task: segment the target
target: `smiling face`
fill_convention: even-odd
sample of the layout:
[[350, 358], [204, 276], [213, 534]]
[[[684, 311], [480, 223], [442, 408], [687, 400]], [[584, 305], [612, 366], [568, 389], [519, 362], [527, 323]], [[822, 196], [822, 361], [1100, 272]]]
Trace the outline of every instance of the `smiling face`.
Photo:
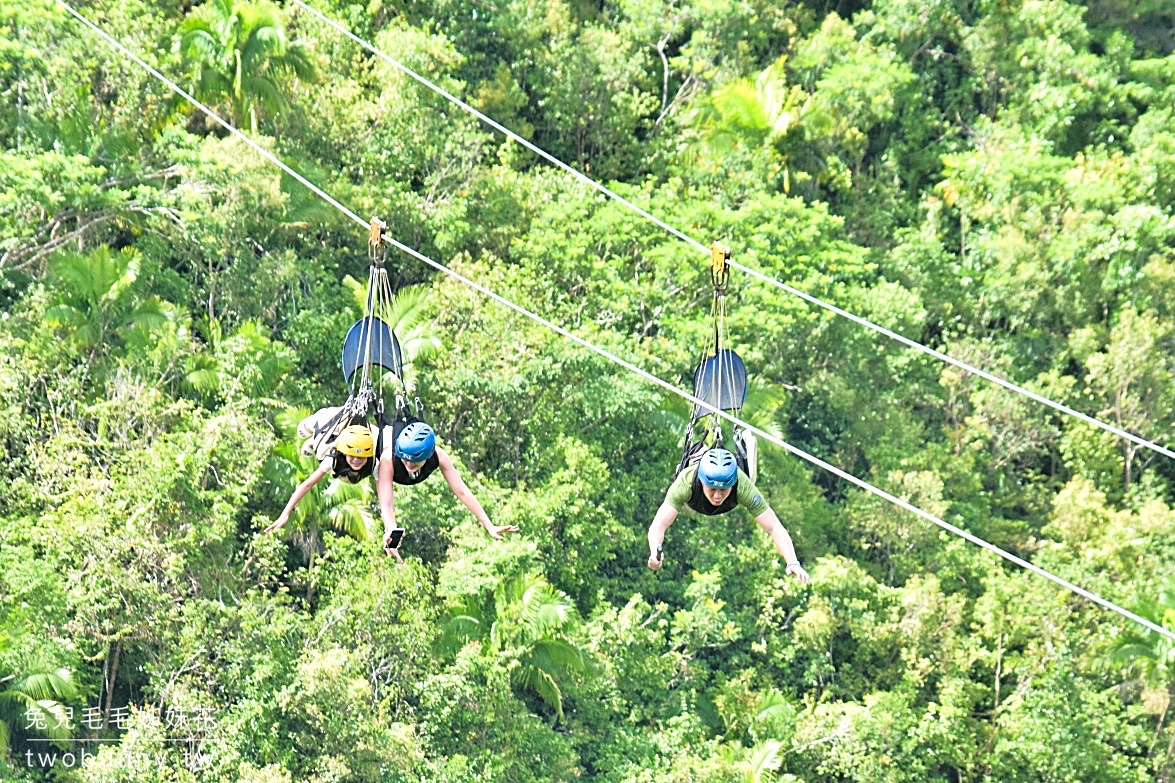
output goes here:
[[345, 458], [348, 465], [352, 470], [361, 470], [366, 464], [369, 458], [363, 457], [358, 457], [350, 455], [346, 455]]
[[728, 498], [734, 487], [722, 488], [715, 488], [707, 486], [703, 484], [702, 489], [704, 495], [708, 502], [715, 506], [719, 506]]

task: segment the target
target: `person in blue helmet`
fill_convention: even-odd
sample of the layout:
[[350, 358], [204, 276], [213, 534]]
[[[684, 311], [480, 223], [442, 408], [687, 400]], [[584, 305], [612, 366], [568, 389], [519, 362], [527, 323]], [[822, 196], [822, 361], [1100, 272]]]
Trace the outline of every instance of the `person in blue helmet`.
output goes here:
[[519, 532], [516, 525], [494, 525], [476, 498], [466, 485], [447, 453], [436, 445], [436, 434], [428, 424], [412, 418], [401, 418], [384, 427], [382, 452], [378, 461], [376, 485], [384, 527], [384, 545], [387, 553], [399, 559], [398, 544], [404, 531], [395, 524], [394, 501], [394, 485], [417, 485], [439, 470], [456, 498], [471, 512], [493, 539], [502, 540], [505, 533]]
[[754, 518], [758, 525], [771, 536], [776, 548], [787, 564], [786, 573], [794, 575], [804, 584], [808, 583], [809, 575], [799, 562], [791, 537], [746, 473], [738, 468], [734, 454], [724, 448], [711, 448], [704, 453], [698, 462], [683, 469], [673, 482], [648, 531], [649, 554], [648, 567], [654, 571], [662, 567], [662, 547], [666, 531], [685, 507], [704, 516], [713, 516], [729, 512], [737, 507], [745, 508]]

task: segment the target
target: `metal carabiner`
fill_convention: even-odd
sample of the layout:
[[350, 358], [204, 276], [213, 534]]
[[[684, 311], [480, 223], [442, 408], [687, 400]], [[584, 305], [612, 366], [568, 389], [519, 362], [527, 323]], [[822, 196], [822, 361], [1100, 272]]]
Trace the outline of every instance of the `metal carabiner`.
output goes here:
[[374, 266], [383, 267], [387, 257], [387, 246], [383, 238], [383, 233], [386, 228], [386, 223], [375, 216], [372, 216], [369, 226], [369, 259]]
[[729, 276], [729, 263], [731, 255], [731, 251], [729, 247], [715, 241], [711, 247], [711, 272], [712, 282], [717, 296], [725, 295]]

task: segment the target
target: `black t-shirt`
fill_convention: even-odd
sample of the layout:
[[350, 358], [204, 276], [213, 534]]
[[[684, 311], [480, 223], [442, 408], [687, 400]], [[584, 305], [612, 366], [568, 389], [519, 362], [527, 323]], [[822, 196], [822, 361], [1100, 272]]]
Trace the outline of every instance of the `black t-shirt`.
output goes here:
[[363, 466], [358, 470], [352, 469], [348, 463], [346, 456], [332, 447], [320, 464], [320, 468], [335, 479], [356, 485], [365, 478], [373, 474], [374, 459], [368, 458]]

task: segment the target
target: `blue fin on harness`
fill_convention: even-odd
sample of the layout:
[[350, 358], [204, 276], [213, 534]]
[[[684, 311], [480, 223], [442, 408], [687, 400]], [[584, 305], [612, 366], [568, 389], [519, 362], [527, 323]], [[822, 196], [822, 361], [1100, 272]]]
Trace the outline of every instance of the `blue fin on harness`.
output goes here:
[[[703, 402], [717, 409], [731, 412], [737, 415], [745, 402], [748, 379], [745, 365], [737, 353], [729, 349], [723, 349], [703, 359], [694, 373], [694, 396]], [[715, 414], [694, 404], [685, 440], [683, 455], [676, 469], [675, 476], [691, 464], [698, 461], [707, 448], [714, 446], [722, 446], [723, 442], [715, 442], [712, 437], [713, 432], [708, 428], [696, 433], [695, 428], [699, 421]], [[751, 463], [736, 445], [735, 454], [740, 466], [750, 475]], [[735, 440], [738, 440], [739, 428], [735, 427]]]
[[742, 360], [732, 349], [722, 349], [715, 354], [705, 358], [695, 371], [694, 378], [694, 396], [715, 408], [728, 411], [741, 409], [745, 401], [747, 390], [747, 371]]
[[369, 356], [371, 366], [379, 366], [393, 373], [398, 377], [402, 377], [402, 358], [400, 346], [394, 334], [385, 322], [372, 316], [367, 316], [355, 322], [348, 332], [342, 350], [342, 367], [345, 381], [349, 384], [357, 371], [361, 369]]

